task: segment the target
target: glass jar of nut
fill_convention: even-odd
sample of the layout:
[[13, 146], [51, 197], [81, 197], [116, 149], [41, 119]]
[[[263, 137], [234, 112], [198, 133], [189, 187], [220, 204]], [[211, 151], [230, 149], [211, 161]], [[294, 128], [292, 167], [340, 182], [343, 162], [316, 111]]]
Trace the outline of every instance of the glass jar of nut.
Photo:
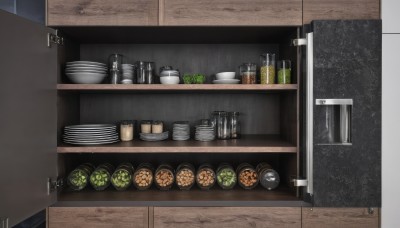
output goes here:
[[151, 186], [153, 182], [153, 177], [154, 169], [152, 165], [148, 163], [140, 163], [133, 175], [133, 183], [135, 187], [139, 190], [145, 190], [151, 187]]
[[183, 163], [179, 165], [176, 170], [176, 183], [180, 190], [188, 190], [194, 185], [195, 181], [195, 169], [193, 165], [189, 163]]
[[174, 172], [173, 167], [167, 164], [161, 164], [157, 169], [154, 176], [155, 176], [155, 183], [157, 187], [161, 190], [169, 190], [172, 186], [175, 180]]
[[236, 171], [237, 173], [238, 181], [240, 186], [245, 189], [252, 189], [256, 187], [258, 185], [259, 181], [258, 174], [253, 166], [247, 163], [243, 163], [238, 166]]
[[208, 190], [212, 187], [213, 187], [216, 181], [216, 176], [214, 171], [211, 165], [209, 164], [203, 164], [198, 168], [196, 176], [196, 182], [199, 188], [203, 190]]

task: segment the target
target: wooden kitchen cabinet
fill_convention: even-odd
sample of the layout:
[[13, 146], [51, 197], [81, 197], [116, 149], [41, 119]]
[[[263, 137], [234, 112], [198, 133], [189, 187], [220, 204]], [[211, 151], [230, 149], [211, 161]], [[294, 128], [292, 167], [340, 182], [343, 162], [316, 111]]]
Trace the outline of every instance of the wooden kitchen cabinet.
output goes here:
[[303, 0], [303, 24], [307, 24], [314, 20], [341, 20], [364, 19], [380, 19], [380, 0]]
[[111, 1], [103, 0], [93, 0], [89, 1], [85, 0], [70, 0], [66, 1], [60, 0], [47, 0], [47, 26], [87, 26], [91, 25], [114, 26], [149, 26], [158, 24], [158, 0], [115, 0]]
[[154, 228], [188, 228], [201, 227], [205, 228], [210, 227], [217, 227], [222, 228], [227, 227], [231, 228], [242, 227], [270, 227], [301, 228], [301, 207], [241, 207], [154, 207]]
[[50, 207], [48, 210], [48, 228], [81, 227], [99, 227], [106, 228], [111, 227], [128, 228], [147, 228], [149, 219], [148, 211], [148, 207]]
[[374, 208], [373, 212], [369, 212], [368, 208], [315, 208], [302, 208], [302, 228], [312, 228], [316, 227], [323, 228], [339, 228], [343, 227], [360, 228], [379, 228], [379, 209]]
[[216, 1], [210, 0], [160, 0], [160, 25], [165, 25], [184, 26], [188, 25], [203, 26], [232, 26], [237, 25], [244, 26], [251, 25], [258, 26], [281, 25], [301, 25], [302, 9], [302, 0], [249, 0], [245, 1], [241, 0], [220, 0]]

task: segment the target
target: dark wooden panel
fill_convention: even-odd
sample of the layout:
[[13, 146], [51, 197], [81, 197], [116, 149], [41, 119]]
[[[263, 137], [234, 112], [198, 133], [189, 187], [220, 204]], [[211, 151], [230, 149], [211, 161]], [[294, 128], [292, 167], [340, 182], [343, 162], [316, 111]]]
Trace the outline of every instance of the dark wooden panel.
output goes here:
[[380, 19], [380, 0], [303, 0], [303, 24], [307, 24], [314, 20], [340, 20], [363, 19]]
[[301, 208], [286, 208], [272, 207], [268, 208], [252, 207], [193, 207], [189, 208], [177, 207], [154, 207], [154, 227], [161, 228], [188, 228], [201, 227], [205, 228], [212, 227], [230, 228], [249, 227], [254, 227], [271, 228], [275, 227], [292, 228], [301, 228]]
[[316, 227], [323, 228], [340, 228], [344, 227], [353, 228], [380, 228], [379, 219], [379, 209], [375, 208], [372, 214], [368, 213], [368, 208], [306, 208], [308, 207], [302, 209], [302, 228], [312, 228]]
[[109, 26], [119, 26], [136, 25], [145, 26], [158, 24], [158, 0], [116, 0], [112, 1], [102, 0], [71, 0], [67, 1], [59, 0], [47, 0], [47, 25], [52, 26], [82, 26], [86, 25]]
[[48, 226], [50, 228], [60, 228], [69, 227], [74, 228], [83, 227], [94, 227], [111, 228], [115, 227], [126, 228], [148, 228], [148, 207], [50, 207], [48, 210], [48, 219], [49, 217]]
[[259, 25], [263, 26], [268, 25], [301, 25], [302, 7], [302, 0], [250, 0], [246, 1], [232, 0], [221, 0], [217, 1], [205, 0], [164, 0], [164, 7], [163, 18], [160, 18], [160, 23], [166, 25], [197, 25], [207, 26], [211, 25], [216, 26], [220, 25], [224, 26], [247, 25]]

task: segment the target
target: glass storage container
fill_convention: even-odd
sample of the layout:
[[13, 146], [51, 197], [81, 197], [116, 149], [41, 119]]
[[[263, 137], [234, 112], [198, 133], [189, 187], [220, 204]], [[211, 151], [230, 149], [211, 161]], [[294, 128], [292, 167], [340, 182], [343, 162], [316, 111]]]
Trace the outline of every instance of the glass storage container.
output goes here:
[[261, 63], [260, 72], [260, 83], [263, 84], [274, 84], [275, 82], [275, 72], [276, 74], [275, 65], [275, 54], [267, 53], [260, 56], [260, 65]]
[[259, 176], [260, 185], [269, 190], [272, 190], [278, 187], [280, 182], [280, 178], [278, 173], [273, 169], [272, 170], [272, 166], [267, 163], [264, 162], [257, 165], [256, 170]]
[[229, 139], [231, 134], [229, 121], [228, 120], [228, 113], [226, 112], [219, 112], [219, 115], [217, 121], [217, 138], [220, 139]]
[[133, 183], [135, 187], [139, 190], [145, 190], [151, 187], [154, 177], [153, 179], [154, 168], [151, 164], [147, 163], [140, 163], [133, 175]]
[[152, 121], [148, 120], [144, 120], [142, 121], [141, 122], [141, 133], [151, 133], [152, 131]]
[[290, 60], [281, 60], [283, 61], [278, 61], [278, 69], [277, 78], [278, 84], [291, 84], [291, 64]]
[[155, 173], [155, 183], [157, 187], [161, 190], [169, 190], [172, 186], [175, 180], [174, 172], [173, 167], [167, 164], [161, 164], [157, 169]]
[[145, 80], [145, 84], [154, 84], [155, 74], [155, 66], [154, 62], [148, 62], [146, 63]]
[[256, 84], [256, 68], [257, 68], [256, 64], [252, 63], [244, 63], [239, 67], [242, 84]]
[[105, 189], [110, 185], [111, 181], [111, 174], [113, 173], [114, 169], [114, 168], [111, 164], [107, 163], [105, 163], [100, 165], [92, 172], [92, 173], [90, 177], [90, 182], [93, 188], [96, 190], [100, 191]]
[[219, 165], [216, 173], [217, 178], [217, 182], [219, 186], [223, 189], [232, 189], [235, 185], [237, 181], [237, 177], [235, 172], [232, 166], [226, 163], [222, 163], [224, 164]]
[[211, 165], [209, 164], [203, 164], [198, 168], [196, 176], [196, 182], [198, 187], [203, 190], [208, 190], [212, 187], [214, 186], [216, 179], [216, 175]]
[[163, 133], [163, 122], [161, 121], [153, 121], [151, 127], [151, 132], [155, 134], [158, 134]]
[[136, 78], [137, 84], [145, 84], [146, 80], [146, 62], [141, 61], [137, 61], [139, 62], [136, 62]]
[[239, 185], [243, 188], [246, 189], [251, 189], [255, 188], [258, 184], [259, 180], [258, 178], [258, 174], [253, 166], [247, 163], [242, 163], [237, 167], [236, 171]]
[[129, 141], [133, 140], [134, 136], [134, 130], [135, 126], [134, 125], [134, 121], [126, 120], [125, 121], [121, 121], [120, 126], [120, 137], [121, 141]]
[[70, 173], [67, 178], [67, 183], [70, 188], [77, 191], [81, 190], [85, 188], [89, 182], [89, 178], [91, 174], [94, 170], [95, 168], [93, 164], [89, 163], [84, 163], [76, 168], [71, 172]]
[[195, 181], [195, 169], [193, 165], [189, 163], [183, 163], [179, 165], [176, 170], [176, 183], [180, 190], [189, 190], [194, 185]]
[[220, 114], [223, 111], [214, 111], [211, 113], [210, 124], [212, 126], [213, 126], [217, 136], [218, 134], [218, 118]]
[[125, 190], [131, 185], [132, 181], [132, 176], [134, 169], [133, 165], [130, 163], [122, 163], [117, 167], [112, 175], [111, 180], [111, 182], [115, 189], [120, 191]]
[[229, 118], [230, 138], [233, 139], [237, 139], [241, 137], [241, 125], [239, 116], [239, 112], [230, 112], [229, 114]]
[[111, 54], [108, 59], [109, 64], [110, 76], [111, 77], [110, 82], [112, 84], [117, 84], [121, 83], [122, 79], [122, 64], [124, 64], [124, 56], [120, 54]]

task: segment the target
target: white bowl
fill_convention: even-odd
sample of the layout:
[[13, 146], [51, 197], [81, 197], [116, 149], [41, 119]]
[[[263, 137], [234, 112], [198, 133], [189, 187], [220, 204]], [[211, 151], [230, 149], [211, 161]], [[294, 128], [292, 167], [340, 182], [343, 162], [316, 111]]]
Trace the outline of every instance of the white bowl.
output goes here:
[[66, 73], [67, 77], [74, 83], [79, 84], [98, 84], [102, 82], [107, 75], [108, 74], [89, 73]]
[[179, 84], [180, 80], [179, 77], [175, 76], [168, 76], [164, 77], [160, 77], [160, 80], [161, 84]]
[[235, 77], [236, 72], [221, 72], [216, 74], [216, 79], [219, 80], [230, 79], [234, 79]]

